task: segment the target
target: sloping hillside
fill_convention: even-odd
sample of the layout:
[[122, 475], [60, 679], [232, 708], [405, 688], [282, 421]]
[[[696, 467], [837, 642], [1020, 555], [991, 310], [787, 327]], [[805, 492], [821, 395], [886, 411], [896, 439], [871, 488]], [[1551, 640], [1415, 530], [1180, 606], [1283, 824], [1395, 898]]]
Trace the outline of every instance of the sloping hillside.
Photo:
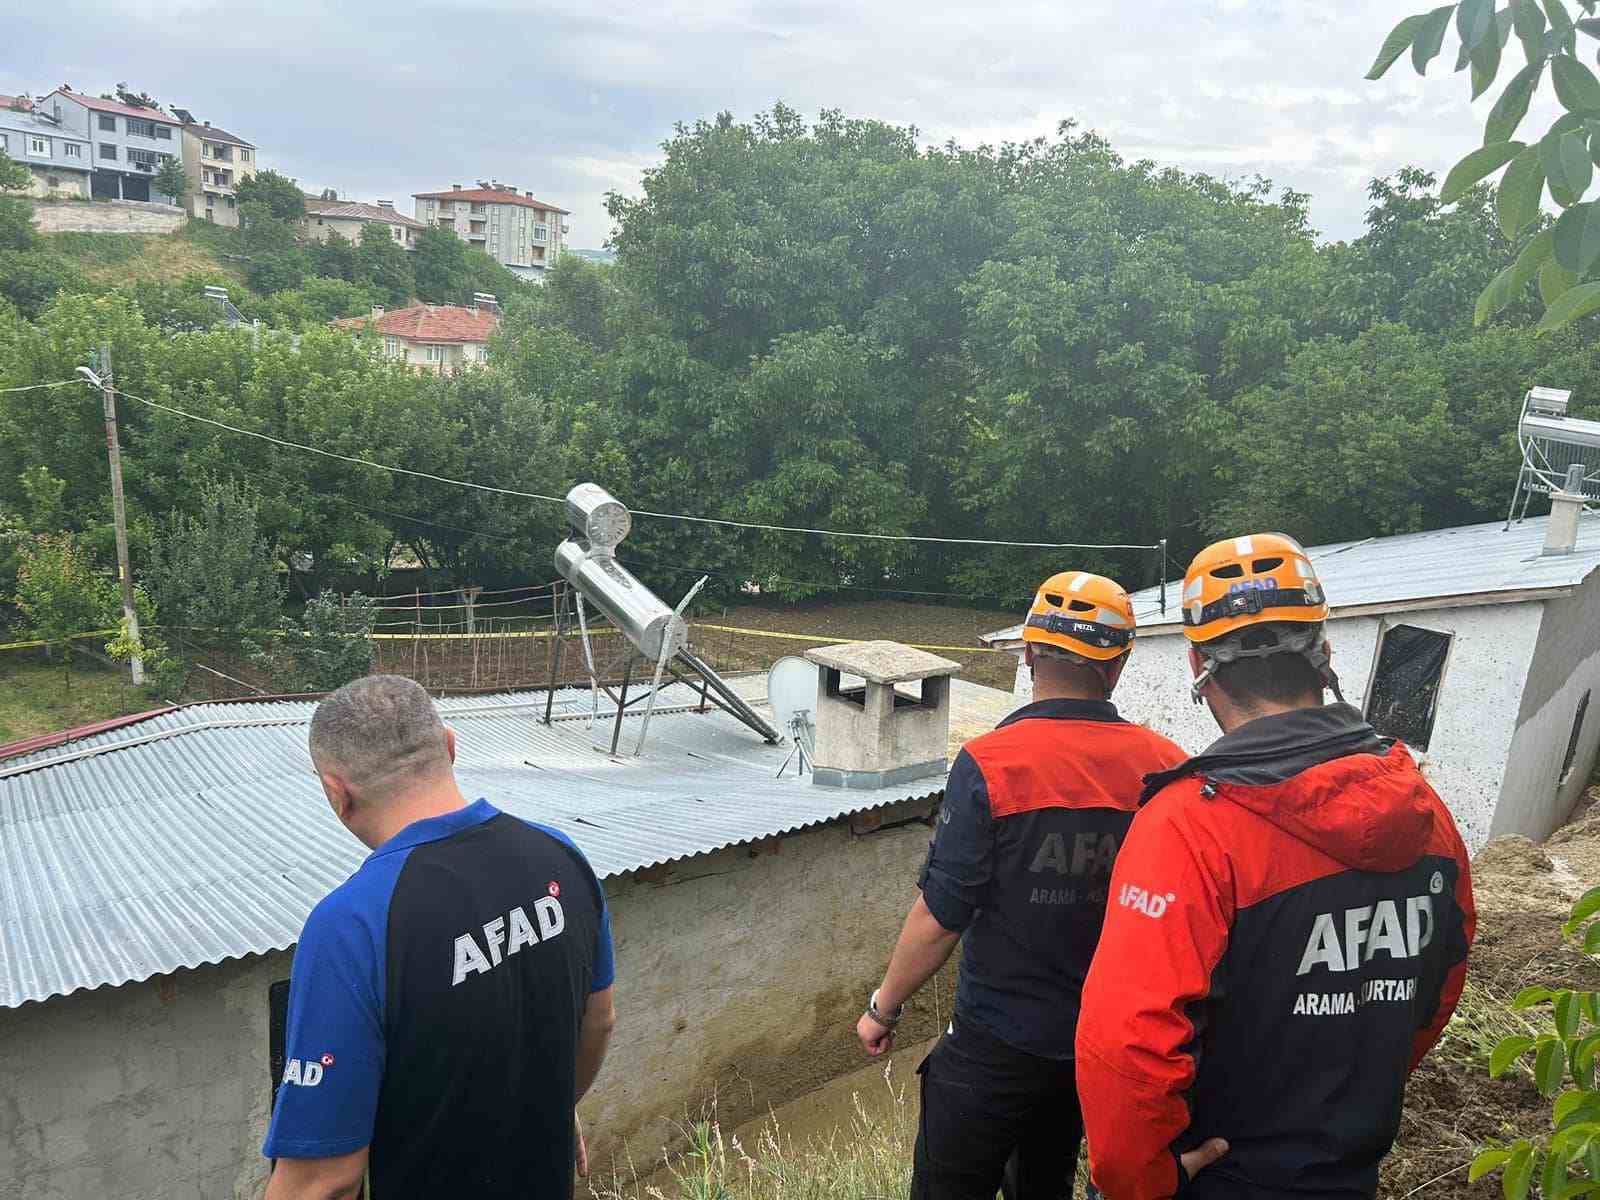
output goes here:
[[228, 260], [215, 231], [194, 230], [194, 224], [172, 234], [68, 233], [42, 235], [44, 249], [70, 262], [89, 282], [107, 286], [170, 282], [197, 275], [222, 277], [243, 288], [242, 263]]

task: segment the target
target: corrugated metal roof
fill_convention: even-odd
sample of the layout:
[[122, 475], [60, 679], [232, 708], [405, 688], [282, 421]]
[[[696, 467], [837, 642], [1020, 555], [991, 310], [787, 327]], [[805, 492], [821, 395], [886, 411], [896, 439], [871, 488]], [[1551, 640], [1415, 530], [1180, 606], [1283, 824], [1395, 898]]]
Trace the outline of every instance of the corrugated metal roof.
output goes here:
[[[282, 701], [191, 706], [0, 764], [0, 1007], [291, 946], [312, 906], [358, 867], [367, 850], [335, 820], [312, 772], [305, 740], [314, 702]], [[664, 691], [641, 758], [628, 757], [638, 736], [639, 717], [626, 718], [619, 759], [609, 757], [610, 721], [588, 725], [588, 692], [558, 692], [556, 724], [542, 725], [543, 692], [445, 699], [439, 706], [458, 737], [458, 777], [468, 796], [483, 796], [509, 813], [557, 826], [578, 841], [602, 878], [790, 831], [942, 789], [942, 775], [871, 793], [818, 787], [790, 771], [775, 777], [790, 748], [768, 746], [726, 714], [670, 711], [692, 695], [677, 685]], [[736, 681], [742, 693], [761, 696], [765, 679]]]
[[[1530, 518], [1505, 530], [1503, 521], [1317, 546], [1308, 549], [1335, 616], [1340, 610], [1483, 595], [1487, 604], [1516, 593], [1561, 591], [1577, 587], [1600, 565], [1600, 515], [1588, 514], [1581, 519], [1575, 554], [1542, 556], [1548, 517]], [[1181, 578], [1168, 583], [1166, 613], [1159, 611], [1159, 589], [1151, 587], [1132, 594], [1140, 631], [1180, 625]], [[986, 645], [1020, 641], [1021, 624], [981, 636]]]

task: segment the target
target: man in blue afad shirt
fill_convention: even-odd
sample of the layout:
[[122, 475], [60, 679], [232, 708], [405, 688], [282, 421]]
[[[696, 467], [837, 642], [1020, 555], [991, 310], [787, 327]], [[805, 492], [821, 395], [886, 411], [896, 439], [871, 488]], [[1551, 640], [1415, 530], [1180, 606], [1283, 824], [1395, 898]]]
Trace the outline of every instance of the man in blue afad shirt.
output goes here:
[[364, 1175], [377, 1200], [449, 1196], [571, 1198], [574, 1164], [587, 1169], [574, 1107], [598, 1074], [614, 1021], [612, 943], [603, 891], [583, 855], [564, 834], [502, 814], [483, 799], [469, 805], [453, 778], [455, 742], [420, 685], [400, 677], [373, 676], [349, 684], [319, 704], [309, 733], [312, 763], [339, 820], [373, 851], [356, 873], [312, 910], [298, 943], [291, 976], [284, 1075], [263, 1153], [276, 1160], [267, 1200], [333, 1199], [360, 1196]]

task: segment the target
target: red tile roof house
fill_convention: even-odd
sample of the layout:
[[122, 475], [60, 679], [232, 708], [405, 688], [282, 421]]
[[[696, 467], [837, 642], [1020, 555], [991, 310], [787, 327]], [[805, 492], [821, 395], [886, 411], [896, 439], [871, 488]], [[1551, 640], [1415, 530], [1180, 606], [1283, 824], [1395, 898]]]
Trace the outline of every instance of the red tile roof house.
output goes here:
[[500, 317], [498, 305], [492, 297], [483, 296], [472, 307], [420, 304], [392, 311], [375, 306], [370, 316], [342, 319], [332, 322], [336, 327], [358, 330], [373, 329], [382, 340], [382, 348], [387, 357], [400, 359], [418, 369], [451, 374], [465, 366], [486, 361], [488, 340], [498, 327]]

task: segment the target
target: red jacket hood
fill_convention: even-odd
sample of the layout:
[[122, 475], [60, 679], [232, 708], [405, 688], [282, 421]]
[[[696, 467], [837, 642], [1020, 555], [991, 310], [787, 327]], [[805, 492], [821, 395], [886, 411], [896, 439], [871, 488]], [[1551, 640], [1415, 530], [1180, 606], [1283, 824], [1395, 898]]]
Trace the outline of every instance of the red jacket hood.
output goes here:
[[1424, 852], [1433, 833], [1437, 799], [1404, 745], [1397, 743], [1384, 755], [1364, 753], [1343, 756], [1307, 769], [1279, 783], [1251, 786], [1222, 782], [1217, 785], [1216, 796], [1244, 807], [1291, 835], [1352, 868], [1386, 872], [1407, 868]]

